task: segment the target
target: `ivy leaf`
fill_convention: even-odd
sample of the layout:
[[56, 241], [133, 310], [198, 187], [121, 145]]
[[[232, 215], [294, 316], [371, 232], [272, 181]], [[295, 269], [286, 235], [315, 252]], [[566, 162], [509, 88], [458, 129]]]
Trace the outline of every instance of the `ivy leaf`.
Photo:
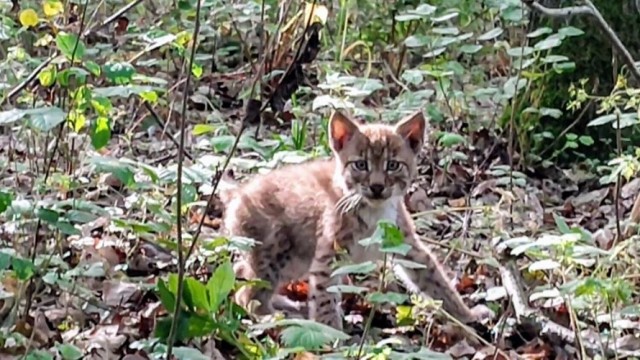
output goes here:
[[86, 48], [84, 44], [75, 34], [63, 32], [59, 32], [55, 39], [58, 50], [70, 60], [79, 61], [83, 58]]

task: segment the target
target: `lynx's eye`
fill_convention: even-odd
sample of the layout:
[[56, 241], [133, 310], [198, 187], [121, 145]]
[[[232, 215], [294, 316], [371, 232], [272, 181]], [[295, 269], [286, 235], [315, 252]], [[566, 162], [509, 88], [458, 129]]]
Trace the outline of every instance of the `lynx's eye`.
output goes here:
[[363, 160], [357, 160], [353, 162], [352, 165], [356, 170], [361, 171], [367, 171], [368, 169], [368, 165], [367, 161]]
[[400, 168], [400, 162], [393, 160], [389, 160], [386, 164], [386, 170], [389, 172], [394, 172], [399, 170]]

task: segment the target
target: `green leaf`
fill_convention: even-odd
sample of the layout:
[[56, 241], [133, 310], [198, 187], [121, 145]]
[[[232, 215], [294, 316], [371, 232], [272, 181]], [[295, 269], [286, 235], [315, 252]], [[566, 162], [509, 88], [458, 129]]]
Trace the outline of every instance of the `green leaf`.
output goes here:
[[16, 275], [19, 280], [24, 281], [29, 280], [35, 273], [35, 267], [33, 263], [29, 260], [13, 257], [11, 260], [12, 267]]
[[63, 344], [57, 343], [56, 347], [61, 356], [64, 360], [77, 360], [82, 358], [83, 356], [83, 352], [77, 347], [71, 344]]
[[[594, 141], [592, 137], [587, 135], [583, 135], [578, 138], [578, 140], [579, 142], [586, 146], [590, 146], [594, 144]], [[0, 212], [2, 212], [1, 210], [1, 206], [0, 208]]]
[[563, 217], [553, 214], [554, 219], [557, 227], [561, 234], [566, 234], [571, 233], [571, 229], [570, 228], [566, 222]]
[[91, 131], [90, 135], [93, 148], [98, 150], [106, 146], [111, 138], [110, 120], [108, 117], [100, 116], [92, 123]]
[[196, 124], [192, 132], [195, 136], [201, 135], [214, 132], [217, 128], [213, 125], [207, 124]]
[[367, 292], [369, 289], [365, 287], [354, 286], [350, 285], [334, 285], [327, 288], [327, 292], [334, 293], [339, 293], [344, 294], [348, 293], [359, 294], [365, 292]]
[[207, 296], [207, 289], [204, 284], [192, 277], [185, 278], [185, 291], [190, 294], [193, 304], [196, 309], [206, 310], [210, 310], [210, 305]]
[[11, 193], [0, 191], [0, 214], [7, 210], [10, 207], [13, 200], [13, 197]]
[[58, 221], [53, 225], [65, 235], [81, 235], [81, 231], [73, 226], [70, 222], [66, 221]]
[[90, 73], [97, 77], [99, 77], [101, 74], [101, 70], [100, 66], [96, 63], [92, 61], [89, 60], [84, 62], [84, 65]]
[[125, 85], [130, 83], [133, 76], [136, 72], [135, 68], [130, 64], [126, 62], [122, 62], [118, 63], [109, 63], [103, 66], [103, 72], [106, 78], [112, 82], [117, 85]]
[[367, 261], [359, 264], [346, 265], [339, 268], [334, 271], [331, 275], [331, 277], [340, 275], [355, 274], [368, 274], [376, 269], [376, 264], [371, 261]]
[[210, 358], [198, 350], [194, 348], [182, 347], [176, 347], [173, 351], [173, 355], [179, 360], [209, 360]]
[[128, 186], [134, 183], [134, 173], [131, 166], [117, 159], [109, 157], [96, 156], [96, 157], [91, 158], [90, 162], [96, 167], [97, 171], [102, 172], [108, 172], [113, 174], [124, 184]]
[[405, 294], [398, 293], [394, 292], [383, 293], [379, 292], [373, 292], [366, 297], [367, 301], [374, 303], [380, 304], [381, 303], [400, 304], [404, 303], [409, 297]]
[[48, 352], [44, 350], [35, 350], [31, 352], [25, 357], [25, 360], [54, 360], [54, 359], [53, 355]]
[[41, 85], [41, 86], [46, 87], [52, 86], [55, 82], [56, 81], [57, 71], [56, 66], [52, 65], [49, 65], [38, 74], [38, 78]]
[[0, 112], [0, 125], [5, 125], [10, 124], [19, 120], [23, 117], [25, 116], [25, 114], [23, 110], [17, 109], [10, 109], [12, 110], [4, 111]]
[[9, 254], [5, 252], [0, 252], [0, 271], [8, 269], [11, 264], [12, 256]]
[[534, 49], [538, 51], [548, 50], [556, 47], [560, 46], [562, 42], [560, 37], [555, 34], [549, 36], [545, 39], [539, 42], [538, 42], [534, 45]]
[[175, 310], [176, 300], [174, 295], [165, 284], [164, 280], [158, 278], [157, 287], [158, 295], [162, 304], [168, 312], [173, 313]]
[[39, 219], [46, 222], [50, 224], [55, 224], [57, 223], [59, 219], [59, 215], [56, 211], [48, 209], [40, 208], [38, 208], [36, 214]]
[[466, 138], [461, 135], [454, 133], [444, 132], [446, 133], [442, 133], [442, 134], [438, 140], [438, 143], [446, 148], [448, 148], [461, 144], [466, 144], [467, 140]]
[[264, 330], [276, 327], [287, 326], [281, 333], [281, 337], [284, 344], [289, 347], [301, 347], [307, 350], [315, 350], [320, 348], [337, 340], [348, 340], [350, 336], [332, 327], [318, 323], [314, 321], [305, 319], [286, 319], [271, 323], [254, 325], [254, 329]]
[[55, 39], [58, 50], [70, 60], [74, 59], [74, 61], [81, 61], [85, 53], [86, 48], [83, 42], [73, 33], [59, 32]]
[[560, 35], [569, 37], [580, 36], [584, 34], [584, 31], [578, 28], [572, 26], [569, 26], [558, 29], [558, 33]]
[[477, 40], [480, 41], [492, 40], [500, 36], [504, 31], [501, 27], [497, 27], [493, 29], [479, 36], [478, 36]]
[[527, 37], [532, 38], [534, 38], [554, 32], [553, 31], [551, 28], [547, 27], [541, 27], [532, 32], [528, 34], [527, 33]]
[[52, 130], [61, 123], [65, 120], [66, 114], [64, 111], [57, 107], [42, 107], [44, 108], [33, 109], [25, 111], [29, 117], [30, 115], [30, 122], [31, 126], [39, 130], [44, 132], [48, 132]]
[[464, 44], [459, 48], [459, 52], [460, 51], [467, 54], [474, 54], [481, 50], [483, 48], [482, 45], [474, 44]]
[[222, 265], [217, 268], [208, 283], [207, 288], [209, 295], [209, 309], [213, 312], [217, 311], [220, 305], [229, 294], [233, 288], [236, 280], [232, 265], [229, 261], [225, 261]]

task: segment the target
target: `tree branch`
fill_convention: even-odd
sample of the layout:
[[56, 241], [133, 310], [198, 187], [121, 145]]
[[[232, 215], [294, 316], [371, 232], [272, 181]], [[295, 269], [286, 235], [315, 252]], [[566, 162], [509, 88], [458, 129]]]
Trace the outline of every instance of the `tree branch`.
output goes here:
[[582, 0], [585, 5], [559, 8], [555, 9], [546, 7], [534, 0], [520, 0], [530, 8], [540, 13], [545, 16], [552, 18], [569, 18], [575, 15], [589, 15], [596, 19], [597, 24], [604, 33], [614, 50], [629, 69], [631, 75], [636, 82], [640, 83], [640, 69], [636, 66], [635, 61], [630, 53], [603, 17], [599, 11], [590, 0]]

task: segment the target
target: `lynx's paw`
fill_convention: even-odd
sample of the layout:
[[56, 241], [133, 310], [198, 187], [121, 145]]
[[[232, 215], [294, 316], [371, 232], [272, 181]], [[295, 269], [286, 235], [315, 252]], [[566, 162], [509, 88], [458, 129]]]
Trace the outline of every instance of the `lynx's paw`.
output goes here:
[[495, 318], [496, 314], [488, 307], [487, 306], [482, 304], [477, 304], [479, 305], [474, 306], [471, 310], [473, 317], [473, 322], [482, 323], [489, 320], [493, 320]]

